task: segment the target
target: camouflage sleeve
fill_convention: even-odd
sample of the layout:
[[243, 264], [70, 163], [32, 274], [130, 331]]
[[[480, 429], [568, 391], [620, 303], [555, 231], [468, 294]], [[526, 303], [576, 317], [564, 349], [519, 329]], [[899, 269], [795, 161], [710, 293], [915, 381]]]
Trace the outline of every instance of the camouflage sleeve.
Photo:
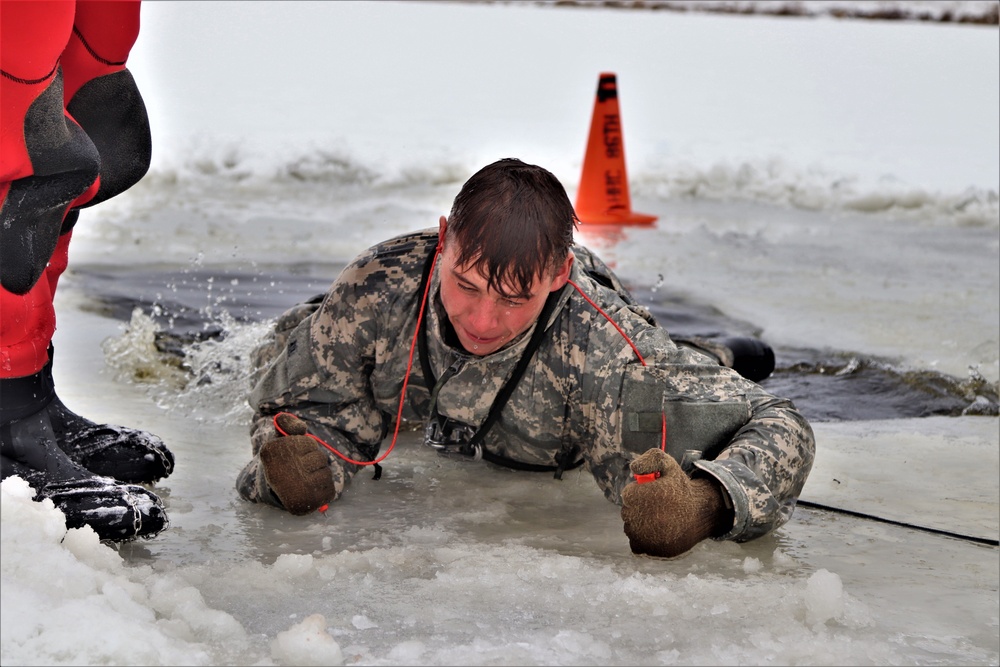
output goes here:
[[628, 462], [651, 447], [660, 447], [665, 422], [665, 449], [691, 474], [708, 474], [720, 482], [732, 501], [735, 517], [733, 528], [721, 538], [744, 541], [756, 538], [784, 524], [789, 519], [812, 465], [815, 446], [812, 429], [790, 401], [770, 395], [766, 390], [699, 351], [675, 345], [663, 329], [632, 323], [631, 336], [644, 357], [644, 366], [628, 346], [606, 340], [613, 353], [602, 361], [603, 370], [596, 374], [604, 378], [592, 385], [592, 425], [595, 441], [586, 457], [599, 484], [611, 500], [620, 503], [621, 491], [630, 480]]
[[751, 418], [714, 459], [696, 460], [693, 465], [719, 480], [733, 502], [735, 517], [733, 528], [720, 538], [745, 541], [759, 537], [786, 523], [790, 518], [812, 466], [815, 454], [815, 441], [811, 427], [790, 401], [772, 396], [758, 385], [743, 380], [749, 387], [746, 395], [750, 406]]
[[651, 324], [656, 325], [655, 318], [648, 308], [639, 304], [619, 277], [601, 259], [585, 246], [575, 244], [572, 248], [575, 259], [576, 269], [581, 272], [597, 283], [611, 290], [636, 312]]
[[[373, 461], [394, 417], [379, 408], [372, 390], [371, 375], [377, 356], [386, 354], [385, 346], [393, 344], [384, 332], [401, 328], [390, 317], [408, 317], [420, 272], [411, 270], [424, 262], [426, 251], [412, 252], [416, 244], [412, 241], [389, 248], [390, 242], [371, 249], [346, 267], [319, 304], [297, 306], [278, 321], [274, 334], [257, 349], [258, 363], [263, 364], [248, 400], [254, 412], [251, 436], [255, 458], [262, 444], [275, 436], [272, 416], [285, 410], [306, 421], [311, 432], [352, 460]], [[338, 498], [350, 478], [362, 467], [329, 454]]]
[[[252, 502], [269, 504], [281, 508], [282, 504], [269, 487], [260, 460], [259, 451], [266, 442], [278, 436], [273, 420], [276, 413], [287, 410], [307, 422], [311, 433], [343, 452], [350, 452], [349, 443], [343, 435], [324, 426], [321, 415], [312, 414], [316, 406], [300, 401], [290, 392], [282, 392], [280, 388], [287, 380], [290, 368], [301, 368], [311, 362], [309, 356], [301, 358], [298, 342], [289, 344], [308, 335], [311, 319], [318, 310], [321, 300], [297, 305], [281, 316], [269, 336], [264, 339], [252, 353], [251, 394], [248, 401], [254, 411], [250, 431], [253, 457], [237, 476], [236, 487], [242, 497]], [[342, 493], [358, 467], [346, 464], [332, 453], [328, 453], [336, 500]], [[302, 345], [302, 350], [308, 350], [308, 345]]]

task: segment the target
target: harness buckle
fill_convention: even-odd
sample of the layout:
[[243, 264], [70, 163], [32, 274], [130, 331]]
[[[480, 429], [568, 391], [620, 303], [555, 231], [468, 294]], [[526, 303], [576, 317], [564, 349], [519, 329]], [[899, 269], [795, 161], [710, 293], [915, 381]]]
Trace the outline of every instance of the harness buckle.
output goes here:
[[483, 454], [482, 446], [478, 443], [472, 445], [471, 441], [477, 432], [472, 426], [436, 415], [427, 421], [424, 432], [424, 440], [425, 444], [437, 450], [440, 454], [462, 459], [477, 461], [482, 459]]

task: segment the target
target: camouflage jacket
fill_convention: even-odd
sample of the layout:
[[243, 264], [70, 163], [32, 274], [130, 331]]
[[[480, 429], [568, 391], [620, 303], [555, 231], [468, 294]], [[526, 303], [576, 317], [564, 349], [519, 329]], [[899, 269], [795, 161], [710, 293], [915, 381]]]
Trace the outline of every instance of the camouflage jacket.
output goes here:
[[[545, 329], [541, 343], [482, 444], [485, 453], [513, 465], [564, 467], [569, 463], [584, 463], [608, 499], [620, 504], [620, 492], [630, 480], [629, 462], [637, 455], [661, 444], [661, 424], [666, 417], [666, 449], [690, 472], [711, 475], [721, 483], [732, 501], [735, 517], [733, 529], [721, 538], [745, 541], [765, 534], [789, 520], [814, 458], [814, 439], [810, 426], [790, 401], [775, 397], [710, 356], [675, 343], [642, 306], [637, 305], [612, 272], [586, 249], [576, 246], [570, 284], [558, 293], [554, 311], [504, 348], [481, 358], [446, 343], [437, 269], [431, 277], [426, 316], [426, 342], [432, 375], [439, 380], [433, 414], [430, 391], [416, 349], [407, 385], [404, 420], [448, 419], [476, 430], [482, 423], [538, 325]], [[345, 268], [322, 300], [299, 305], [279, 318], [274, 333], [256, 351], [258, 366], [250, 401], [256, 415], [251, 429], [254, 455], [237, 485], [248, 499], [277, 504], [258, 469], [257, 450], [275, 434], [271, 415], [286, 410], [305, 420], [313, 433], [355, 460], [372, 461], [394, 422], [407, 369], [421, 298], [422, 276], [437, 242], [437, 229], [403, 235], [370, 248]], [[359, 467], [330, 456], [338, 496]], [[633, 342], [636, 348], [582, 295], [581, 291], [603, 310]]]

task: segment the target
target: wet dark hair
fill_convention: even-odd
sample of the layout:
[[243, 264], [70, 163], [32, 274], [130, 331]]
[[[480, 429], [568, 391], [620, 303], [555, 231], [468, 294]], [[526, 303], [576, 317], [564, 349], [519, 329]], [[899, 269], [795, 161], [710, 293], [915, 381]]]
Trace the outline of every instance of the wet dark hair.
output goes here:
[[490, 289], [507, 295], [512, 285], [525, 293], [536, 277], [557, 270], [567, 256], [578, 219], [563, 186], [554, 175], [545, 169], [513, 158], [505, 158], [486, 166], [473, 175], [463, 186], [453, 203], [447, 226], [446, 241], [457, 243], [457, 265], [474, 268], [487, 279]]

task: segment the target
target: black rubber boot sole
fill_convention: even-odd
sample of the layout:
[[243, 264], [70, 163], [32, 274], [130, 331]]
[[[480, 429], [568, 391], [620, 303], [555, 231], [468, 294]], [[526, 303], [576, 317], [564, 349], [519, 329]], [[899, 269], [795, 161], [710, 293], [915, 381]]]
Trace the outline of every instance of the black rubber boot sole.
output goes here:
[[170, 475], [174, 468], [174, 457], [160, 438], [147, 432], [121, 426], [106, 424], [97, 424], [72, 412], [56, 396], [46, 407], [58, 445], [74, 461], [95, 474], [112, 478], [127, 483], [151, 483]]
[[108, 477], [97, 476], [73, 461], [58, 446], [46, 410], [41, 410], [33, 415], [0, 424], [0, 478], [18, 475], [36, 490], [35, 501], [50, 499], [64, 514], [68, 528], [91, 527], [102, 541], [126, 541], [141, 537], [152, 537], [168, 526], [168, 519], [161, 500], [153, 493], [138, 485], [121, 484]]

